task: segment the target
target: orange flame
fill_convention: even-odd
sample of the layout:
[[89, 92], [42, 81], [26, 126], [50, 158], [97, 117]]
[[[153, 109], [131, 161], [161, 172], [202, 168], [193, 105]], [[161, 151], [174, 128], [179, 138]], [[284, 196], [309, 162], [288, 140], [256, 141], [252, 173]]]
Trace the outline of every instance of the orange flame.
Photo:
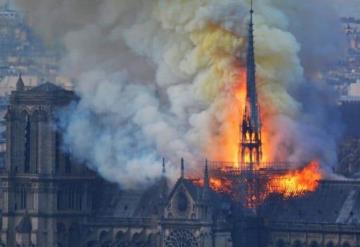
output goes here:
[[285, 175], [281, 175], [273, 177], [269, 182], [267, 186], [267, 193], [280, 193], [283, 197], [287, 198], [291, 197], [304, 195], [304, 194], [309, 192], [313, 192], [317, 189], [319, 180], [323, 177], [320, 172], [320, 166], [318, 162], [313, 161], [303, 168], [299, 170], [291, 171]]
[[[220, 92], [215, 104], [213, 105], [215, 114], [211, 123], [216, 131], [206, 145], [205, 150], [209, 159], [217, 161], [231, 162], [236, 169], [242, 169], [240, 164], [238, 155], [240, 138], [240, 127], [246, 102], [246, 67], [236, 59], [231, 64], [225, 68], [221, 66], [215, 66], [217, 76], [227, 82], [216, 92]], [[271, 194], [276, 193], [280, 193], [286, 198], [303, 195], [308, 192], [315, 191], [318, 185], [318, 181], [322, 178], [319, 163], [313, 161], [303, 168], [296, 170], [282, 171], [267, 178], [259, 194], [257, 199], [250, 198], [250, 201], [263, 201]], [[281, 110], [269, 97], [268, 88], [262, 78], [257, 78], [257, 89], [260, 107], [260, 115], [262, 123], [261, 133], [262, 145], [262, 163], [255, 166], [255, 172], [259, 172], [264, 168], [270, 168], [270, 160], [286, 160], [286, 155], [281, 152], [278, 146], [274, 144], [272, 137], [278, 129], [272, 117], [278, 115]], [[225, 177], [210, 178], [210, 187], [215, 191], [230, 194], [236, 198], [238, 182]], [[226, 166], [220, 168], [224, 174], [228, 172]], [[220, 29], [216, 26], [211, 26], [212, 31]], [[199, 185], [203, 185], [203, 181], [199, 180], [195, 183]], [[228, 53], [235, 52], [230, 49]], [[216, 56], [212, 56], [210, 53], [209, 56], [219, 58]]]
[[211, 178], [210, 181], [210, 186], [212, 190], [219, 192], [230, 194], [232, 189], [232, 184], [230, 180], [224, 180], [216, 178]]
[[[272, 194], [281, 194], [284, 198], [288, 198], [302, 196], [309, 192], [313, 192], [317, 189], [319, 181], [322, 179], [319, 162], [313, 161], [303, 168], [295, 170], [290, 170], [286, 172], [282, 171], [282, 173], [263, 176], [259, 173], [258, 175], [261, 181], [262, 186], [259, 187], [257, 192], [251, 190], [255, 188], [248, 187], [249, 193], [247, 198], [243, 198], [239, 191], [238, 182], [240, 181], [230, 179], [223, 177], [210, 178], [209, 184], [212, 190], [219, 193], [224, 193], [229, 195], [236, 200], [245, 200], [245, 206], [251, 208], [262, 203]], [[200, 179], [194, 179], [193, 182], [199, 186], [204, 186], [204, 181]]]
[[[218, 107], [218, 111], [221, 116], [221, 121], [217, 136], [210, 140], [206, 148], [207, 155], [213, 160], [232, 162], [237, 165], [238, 161], [238, 155], [240, 136], [240, 124], [242, 123], [243, 113], [246, 102], [246, 69], [237, 64], [236, 68], [238, 76], [234, 84], [222, 89], [226, 95], [225, 99]], [[275, 108], [266, 103], [261, 104], [262, 102], [266, 102], [266, 98], [262, 97], [261, 90], [258, 90], [259, 92], [261, 115], [262, 122], [262, 128], [261, 132], [262, 138], [262, 161], [269, 161], [274, 148], [271, 144], [270, 134], [271, 130], [268, 123], [268, 117], [277, 113]], [[214, 122], [220, 121], [219, 119], [215, 119]]]
[[[214, 191], [221, 193], [231, 194], [232, 192], [232, 183], [230, 180], [226, 180], [218, 178], [210, 178], [209, 182], [210, 188]], [[191, 179], [193, 183], [199, 186], [203, 187], [204, 185], [204, 180], [202, 179]]]

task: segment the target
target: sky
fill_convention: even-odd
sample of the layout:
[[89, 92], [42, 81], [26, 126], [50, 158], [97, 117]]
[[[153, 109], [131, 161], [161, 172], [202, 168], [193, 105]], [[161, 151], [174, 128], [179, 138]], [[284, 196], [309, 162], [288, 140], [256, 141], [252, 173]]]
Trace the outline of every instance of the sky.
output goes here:
[[[336, 7], [342, 15], [351, 15], [360, 17], [360, 0], [329, 0], [329, 2], [332, 2]], [[0, 4], [2, 4], [6, 2], [6, 0], [0, 0]], [[15, 0], [10, 0], [10, 2], [14, 1]], [[291, 1], [293, 0], [289, 0]]]
[[332, 1], [336, 8], [337, 9], [338, 9], [340, 14], [343, 16], [350, 16], [359, 17], [360, 19], [360, 0], [329, 0]]
[[[338, 10], [341, 16], [349, 16], [359, 17], [360, 19], [360, 0], [329, 0]], [[7, 0], [0, 0], [0, 3], [3, 3]], [[10, 2], [14, 2], [14, 0], [10, 0]], [[289, 1], [295, 1], [293, 0], [286, 0]]]

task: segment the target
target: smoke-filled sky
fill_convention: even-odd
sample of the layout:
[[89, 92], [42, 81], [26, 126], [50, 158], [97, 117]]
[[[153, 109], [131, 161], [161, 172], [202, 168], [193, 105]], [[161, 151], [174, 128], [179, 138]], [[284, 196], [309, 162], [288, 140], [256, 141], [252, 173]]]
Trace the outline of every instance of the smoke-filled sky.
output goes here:
[[[234, 161], [239, 137], [239, 126], [243, 104], [244, 73], [249, 0], [105, 0], [101, 1], [77, 0], [17, 0], [17, 4], [30, 15], [35, 28], [50, 43], [61, 43], [66, 51], [62, 64], [63, 72], [75, 79], [75, 90], [82, 97], [78, 105], [72, 106], [71, 110], [61, 115], [66, 129], [66, 145], [77, 157], [106, 178], [126, 187], [142, 185], [155, 178], [161, 171], [160, 157], [165, 157], [169, 164], [169, 177], [176, 177], [180, 157], [184, 157], [190, 171], [201, 169], [203, 159]], [[261, 102], [264, 132], [265, 157], [269, 160], [288, 160], [300, 164], [316, 159], [321, 161], [325, 171], [336, 165], [336, 135], [337, 121], [328, 117], [333, 115], [326, 103], [330, 97], [324, 85], [310, 81], [319, 70], [341, 55], [343, 38], [336, 9], [326, 0], [285, 1], [281, 0], [257, 0], [255, 4], [255, 40], [259, 97]]]
[[[328, 5], [329, 3], [332, 4], [335, 8], [339, 15], [344, 16], [349, 16], [360, 17], [360, 1], [358, 0], [328, 0]], [[6, 2], [8, 0], [0, 0], [0, 4], [2, 4]], [[11, 4], [14, 5], [14, 4], [10, 1]], [[13, 0], [16, 1], [18, 0]]]

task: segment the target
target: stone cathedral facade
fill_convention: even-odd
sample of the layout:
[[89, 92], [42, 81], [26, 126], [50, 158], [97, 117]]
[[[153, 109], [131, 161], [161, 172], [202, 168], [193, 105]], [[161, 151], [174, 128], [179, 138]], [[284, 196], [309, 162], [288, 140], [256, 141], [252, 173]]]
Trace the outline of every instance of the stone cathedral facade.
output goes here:
[[323, 181], [317, 191], [303, 197], [285, 200], [276, 195], [268, 199], [259, 209], [257, 214], [240, 206], [225, 195], [217, 194], [210, 189], [209, 182], [211, 175], [204, 163], [203, 187], [199, 187], [185, 176], [186, 163], [182, 161], [179, 166], [179, 180], [171, 187], [165, 177], [165, 164], [163, 164], [164, 176], [146, 190], [122, 190], [115, 184], [108, 183], [71, 157], [63, 142], [62, 131], [57, 123], [59, 110], [78, 100], [74, 93], [50, 83], [44, 83], [34, 88], [26, 89], [20, 76], [16, 90], [11, 95], [6, 116], [7, 128], [7, 145], [6, 166], [0, 169], [0, 206], [1, 210], [0, 233], [0, 247], [183, 247], [360, 247], [360, 183], [356, 181]]
[[[85, 217], [91, 213], [91, 189], [95, 175], [83, 166], [76, 165], [68, 154], [63, 148], [61, 130], [56, 126], [57, 110], [67, 105], [76, 98], [73, 92], [67, 91], [50, 83], [46, 83], [26, 91], [21, 76], [17, 84], [17, 90], [11, 94], [9, 107], [6, 115], [7, 131], [7, 143], [6, 164], [1, 173], [1, 206], [2, 218], [1, 239], [3, 246], [56, 246], [55, 241], [68, 242], [78, 238], [79, 225]], [[66, 229], [70, 229], [69, 233], [64, 234]]]
[[[121, 191], [117, 185], [107, 183], [83, 165], [78, 163], [72, 158], [63, 142], [62, 132], [57, 123], [60, 110], [79, 99], [74, 93], [48, 82], [27, 90], [21, 77], [18, 81], [16, 91], [12, 92], [6, 117], [7, 129], [7, 143], [6, 166], [2, 168], [0, 175], [0, 199], [1, 217], [0, 246], [17, 247], [34, 247], [125, 246], [178, 246], [184, 242], [189, 246], [210, 246], [213, 242], [221, 246], [229, 246], [230, 234], [229, 230], [222, 230], [214, 236], [212, 212], [220, 209], [211, 207], [210, 202], [215, 195], [208, 190], [203, 191], [185, 178], [183, 173], [178, 182], [170, 192], [165, 176], [147, 190], [137, 191]], [[229, 229], [224, 216], [218, 215], [219, 229]], [[170, 194], [172, 199], [168, 200]]]

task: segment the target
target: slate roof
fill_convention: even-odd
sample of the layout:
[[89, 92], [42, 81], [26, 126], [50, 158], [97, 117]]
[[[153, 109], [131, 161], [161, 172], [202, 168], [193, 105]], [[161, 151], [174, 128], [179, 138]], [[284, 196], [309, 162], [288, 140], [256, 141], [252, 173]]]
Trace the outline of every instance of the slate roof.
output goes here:
[[[123, 190], [117, 185], [103, 185], [106, 186], [102, 189], [101, 200], [101, 205], [99, 206], [97, 216], [102, 217], [128, 218], [150, 217], [157, 213], [156, 208], [159, 204], [161, 196], [163, 183], [162, 181], [158, 181], [153, 185], [146, 189], [140, 190]], [[167, 185], [164, 185], [167, 187], [165, 192], [167, 193], [168, 189]]]
[[360, 225], [360, 188], [359, 184], [346, 182], [335, 182], [325, 181], [320, 184], [316, 192], [307, 194], [302, 197], [288, 199], [284, 199], [279, 196], [272, 196], [264, 203], [260, 209], [260, 213], [266, 218], [273, 221], [299, 223], [315, 223], [338, 224], [355, 224]]
[[50, 82], [46, 82], [44, 83], [39, 85], [29, 90], [29, 92], [49, 92], [66, 91], [65, 89]]
[[[116, 185], [107, 185], [100, 191], [104, 192], [98, 197], [101, 204], [97, 210], [97, 215], [98, 219], [105, 217], [109, 217], [121, 219], [128, 218], [150, 218], [158, 214], [158, 206], [160, 205], [164, 190], [164, 180], [160, 180], [145, 190], [122, 190]], [[165, 185], [165, 190], [166, 198], [163, 199], [165, 204], [173, 195], [177, 190], [178, 186], [183, 185], [190, 194], [193, 199], [198, 203], [202, 202], [202, 194], [203, 188], [194, 184], [192, 180], [184, 179], [179, 179], [173, 188], [171, 188], [171, 193], [169, 196], [169, 187], [167, 182]], [[209, 201], [212, 207], [221, 211], [230, 209], [230, 200], [223, 195], [218, 194], [210, 190], [209, 197]]]
[[118, 185], [112, 184], [106, 184], [101, 188], [101, 192], [98, 196], [100, 203], [97, 210], [97, 216], [115, 217], [124, 218], [128, 217], [132, 217], [137, 206], [141, 198], [143, 191], [127, 190], [121, 190]]
[[61, 87], [50, 82], [46, 82], [34, 87], [27, 90], [19, 90], [13, 91], [10, 97], [10, 105], [20, 105], [24, 104], [29, 105], [50, 104], [59, 106], [63, 106], [67, 105], [71, 102], [79, 100], [79, 99], [73, 91], [67, 90]]
[[[204, 188], [202, 186], [198, 186], [192, 179], [181, 179], [183, 178], [179, 179], [169, 195], [170, 199], [177, 190], [177, 188], [181, 183], [190, 194], [193, 199], [198, 203], [203, 202], [202, 200], [203, 190]], [[229, 196], [224, 194], [218, 193], [210, 189], [209, 194], [208, 202], [209, 202], [211, 207], [215, 210], [225, 211], [229, 211], [232, 205], [232, 201], [230, 197]]]
[[[285, 199], [278, 195], [274, 195], [268, 198], [265, 202], [259, 209], [259, 214], [269, 221], [276, 222], [303, 223], [340, 224], [352, 224], [360, 225], [360, 182], [347, 182], [323, 181], [315, 192], [307, 194], [301, 197]], [[150, 218], [158, 213], [157, 208], [160, 202], [164, 184], [160, 180], [148, 189], [135, 191], [121, 190], [117, 185], [109, 186], [101, 190], [103, 193], [99, 199], [102, 203], [98, 209], [97, 218], [108, 217], [120, 219], [129, 218]], [[235, 204], [227, 196], [210, 191], [209, 196], [209, 201], [213, 209], [220, 213], [225, 213], [233, 210], [232, 214], [235, 216], [246, 216], [248, 212], [240, 206], [234, 207]], [[183, 186], [197, 203], [202, 203], [203, 187], [196, 185], [192, 180], [180, 178], [172, 189], [168, 199], [173, 196], [179, 186]], [[21, 227], [22, 230], [27, 227]]]
[[[160, 203], [161, 198], [162, 200], [162, 195], [164, 192], [166, 197], [167, 196], [169, 188], [168, 187], [168, 183], [165, 181], [161, 181], [161, 180], [157, 182], [143, 193], [135, 211], [134, 214], [137, 217], [149, 217], [155, 215], [159, 213], [157, 210]], [[168, 198], [163, 198], [165, 200]]]

